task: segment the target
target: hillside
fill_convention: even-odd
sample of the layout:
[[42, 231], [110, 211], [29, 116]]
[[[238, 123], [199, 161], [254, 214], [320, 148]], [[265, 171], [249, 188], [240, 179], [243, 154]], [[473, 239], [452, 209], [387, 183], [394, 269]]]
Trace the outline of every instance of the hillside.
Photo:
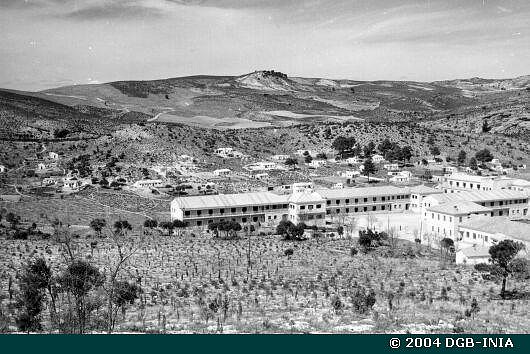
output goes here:
[[361, 119], [373, 121], [416, 121], [422, 119], [430, 119], [438, 115], [469, 107], [479, 106], [501, 94], [517, 97], [528, 85], [528, 77], [504, 80], [471, 79], [434, 82], [376, 81], [371, 82], [314, 78], [290, 77], [277, 71], [258, 71], [240, 76], [195, 76], [145, 81], [119, 81], [104, 84], [69, 86], [29, 94], [33, 96], [70, 106], [86, 105], [125, 112], [136, 111], [149, 115], [162, 122], [190, 124], [195, 126], [224, 129], [229, 128], [245, 128], [275, 126], [286, 126], [294, 124]]

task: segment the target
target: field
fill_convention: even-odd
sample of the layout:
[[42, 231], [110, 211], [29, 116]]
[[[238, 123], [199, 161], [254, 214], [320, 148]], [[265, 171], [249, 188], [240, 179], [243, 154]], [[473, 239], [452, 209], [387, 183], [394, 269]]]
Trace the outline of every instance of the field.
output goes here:
[[[382, 253], [350, 256], [350, 248], [355, 245], [355, 240], [343, 239], [314, 239], [297, 243], [284, 241], [277, 236], [254, 236], [249, 240], [224, 240], [186, 235], [178, 237], [169, 237], [156, 234], [141, 241], [139, 251], [130, 259], [122, 276], [127, 279], [136, 280], [143, 290], [140, 301], [128, 307], [118, 326], [118, 331], [185, 333], [322, 332], [351, 333], [396, 332], [435, 333], [446, 332], [501, 333], [528, 332], [530, 321], [528, 314], [528, 300], [501, 301], [498, 296], [499, 284], [483, 279], [481, 275], [469, 268], [443, 264], [437, 259], [439, 253], [404, 242], [398, 245], [396, 257], [385, 257]], [[62, 268], [58, 246], [51, 241], [19, 241], [2, 239], [2, 288], [5, 300], [8, 274], [13, 276], [31, 256], [43, 256], [58, 269]], [[113, 250], [109, 241], [98, 239], [95, 249], [90, 246], [92, 239], [79, 239], [75, 241], [80, 256], [91, 260], [102, 270], [107, 269], [112, 262]], [[357, 288], [374, 290], [377, 300], [372, 310], [362, 313], [354, 309], [352, 300]], [[463, 316], [464, 311], [469, 308], [472, 298], [477, 298], [480, 311], [472, 317]], [[526, 284], [509, 281], [509, 289], [525, 290]], [[287, 249], [294, 250], [291, 256], [284, 255]], [[251, 253], [249, 265], [247, 255], [249, 244]]]

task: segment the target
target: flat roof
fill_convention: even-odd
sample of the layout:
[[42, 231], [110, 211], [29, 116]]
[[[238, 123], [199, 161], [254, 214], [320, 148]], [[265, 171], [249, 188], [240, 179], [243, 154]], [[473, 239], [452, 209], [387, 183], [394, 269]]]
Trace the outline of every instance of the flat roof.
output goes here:
[[471, 213], [482, 212], [489, 212], [493, 209], [486, 207], [484, 207], [476, 203], [467, 201], [459, 201], [457, 202], [451, 202], [445, 203], [427, 208], [427, 211], [435, 212], [444, 214], [453, 215], [462, 215]]
[[505, 237], [519, 240], [527, 242], [530, 242], [530, 224], [518, 221], [514, 221], [504, 217], [475, 217], [460, 225], [460, 227], [476, 231], [494, 234], [499, 234]]
[[500, 189], [502, 190], [476, 191], [465, 191], [450, 193], [435, 194], [429, 197], [436, 199], [436, 200], [441, 203], [463, 201], [467, 201], [478, 202], [495, 200], [518, 199], [524, 199], [529, 198], [524, 192], [506, 189]]
[[391, 195], [406, 194], [410, 194], [409, 188], [402, 188], [394, 186], [379, 186], [375, 187], [363, 187], [353, 188], [331, 189], [319, 189], [315, 191], [324, 197], [324, 198], [329, 199], [352, 198], [353, 197], [381, 196]]
[[253, 192], [249, 193], [225, 194], [212, 195], [196, 196], [180, 197], [176, 198], [172, 201], [172, 205], [175, 205], [182, 209], [193, 209], [216, 208], [255, 205], [280, 204], [287, 203], [290, 195], [280, 195], [269, 192]]
[[410, 193], [415, 194], [420, 194], [424, 195], [431, 194], [438, 194], [443, 193], [443, 190], [439, 189], [437, 189], [423, 185], [416, 185], [418, 186], [409, 187]]
[[461, 249], [461, 251], [466, 257], [471, 258], [481, 258], [488, 257], [490, 256], [489, 251], [489, 247], [485, 246], [472, 246], [465, 248]]

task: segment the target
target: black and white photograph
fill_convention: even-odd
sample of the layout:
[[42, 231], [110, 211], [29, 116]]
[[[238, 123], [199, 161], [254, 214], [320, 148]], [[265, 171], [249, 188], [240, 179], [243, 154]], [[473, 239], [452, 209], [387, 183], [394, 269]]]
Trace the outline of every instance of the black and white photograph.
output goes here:
[[[530, 0], [0, 0], [0, 334], [303, 334], [490, 335], [484, 345], [503, 348], [514, 344], [500, 335], [530, 334]], [[418, 337], [415, 347], [431, 345], [429, 337]]]

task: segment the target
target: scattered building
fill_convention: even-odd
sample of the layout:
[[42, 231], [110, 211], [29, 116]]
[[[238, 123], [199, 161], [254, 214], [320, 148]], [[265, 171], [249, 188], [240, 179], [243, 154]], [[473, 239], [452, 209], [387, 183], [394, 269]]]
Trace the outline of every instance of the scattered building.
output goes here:
[[457, 251], [455, 256], [456, 260], [456, 264], [462, 264], [473, 265], [483, 263], [488, 263], [490, 258], [489, 247], [474, 245], [474, 246], [461, 249]]
[[133, 186], [137, 188], [153, 188], [164, 187], [165, 183], [164, 180], [158, 179], [147, 179], [143, 180], [139, 180], [134, 183]]
[[317, 168], [322, 167], [326, 165], [327, 163], [327, 161], [325, 160], [313, 160], [308, 164], [310, 167]]
[[213, 171], [213, 174], [217, 176], [229, 176], [231, 174], [231, 170], [227, 168], [223, 168], [225, 169], [217, 169]]
[[290, 156], [285, 154], [276, 154], [278, 155], [274, 155], [270, 158], [277, 161], [283, 161], [287, 160]]
[[385, 160], [383, 156], [378, 154], [376, 154], [371, 157], [371, 158], [374, 164], [375, 163], [381, 163]]

